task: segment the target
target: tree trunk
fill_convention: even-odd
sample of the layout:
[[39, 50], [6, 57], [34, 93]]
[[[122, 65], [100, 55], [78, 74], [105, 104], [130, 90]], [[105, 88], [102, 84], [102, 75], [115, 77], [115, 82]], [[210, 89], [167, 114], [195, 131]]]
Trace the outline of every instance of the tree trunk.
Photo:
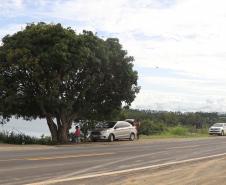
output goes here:
[[62, 116], [61, 117], [59, 116], [56, 117], [57, 122], [55, 124], [52, 117], [50, 116], [52, 115], [47, 115], [46, 117], [47, 123], [49, 127], [50, 133], [51, 131], [52, 141], [56, 143], [62, 143], [60, 144], [67, 143], [68, 141], [68, 137], [70, 127], [71, 129], [72, 121], [69, 121]]
[[50, 115], [47, 115], [46, 118], [49, 129], [51, 134], [52, 140], [55, 144], [56, 143], [58, 142], [58, 136], [57, 127], [52, 118]]
[[[58, 128], [58, 142], [64, 144], [62, 143], [67, 143], [68, 141], [68, 136], [67, 132], [68, 134], [67, 128], [68, 127], [64, 125]], [[64, 122], [63, 124], [65, 124]]]

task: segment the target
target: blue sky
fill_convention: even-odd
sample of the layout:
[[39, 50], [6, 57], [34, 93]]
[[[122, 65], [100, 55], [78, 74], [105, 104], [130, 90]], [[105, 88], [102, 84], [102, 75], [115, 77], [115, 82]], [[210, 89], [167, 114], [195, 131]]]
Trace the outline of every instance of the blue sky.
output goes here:
[[128, 52], [128, 54], [135, 57], [134, 68], [139, 72], [139, 83], [141, 90], [132, 105], [133, 108], [178, 111], [209, 111], [226, 112], [226, 7], [226, 2], [222, 0], [116, 0], [28, 0], [0, 0], [0, 39], [7, 34], [11, 34], [23, 29], [27, 23], [35, 22], [60, 23], [66, 27], [70, 26], [78, 32], [80, 32], [84, 29], [94, 31], [102, 38], [113, 37], [119, 38], [121, 43]]

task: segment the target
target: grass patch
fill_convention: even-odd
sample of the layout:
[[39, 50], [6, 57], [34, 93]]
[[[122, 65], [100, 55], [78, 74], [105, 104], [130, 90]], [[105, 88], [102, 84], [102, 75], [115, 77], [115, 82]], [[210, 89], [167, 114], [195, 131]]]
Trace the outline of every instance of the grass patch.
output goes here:
[[208, 137], [208, 129], [206, 128], [200, 129], [196, 129], [189, 127], [179, 126], [175, 126], [177, 127], [171, 127], [166, 130], [165, 131], [158, 134], [150, 135], [141, 135], [141, 138], [144, 139], [149, 139], [171, 138], [184, 138], [201, 137]]
[[176, 136], [185, 136], [189, 134], [189, 130], [185, 127], [179, 126], [171, 128], [170, 128], [164, 133], [166, 134]]

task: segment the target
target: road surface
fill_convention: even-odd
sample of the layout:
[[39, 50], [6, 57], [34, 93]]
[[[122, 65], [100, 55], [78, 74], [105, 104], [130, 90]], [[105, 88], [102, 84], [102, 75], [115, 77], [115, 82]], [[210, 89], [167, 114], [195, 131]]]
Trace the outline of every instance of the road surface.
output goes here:
[[18, 185], [22, 184], [39, 185], [58, 184], [56, 185], [88, 184], [92, 185], [95, 183], [101, 185], [110, 184], [122, 180], [127, 174], [141, 174], [147, 170], [162, 169], [181, 164], [193, 162], [197, 162], [201, 160], [210, 160], [219, 157], [226, 156], [226, 137], [212, 137], [203, 139], [176, 139], [158, 140], [126, 141], [122, 141], [110, 143], [104, 142], [89, 144], [85, 144], [62, 146], [20, 146], [0, 145], [0, 185]]

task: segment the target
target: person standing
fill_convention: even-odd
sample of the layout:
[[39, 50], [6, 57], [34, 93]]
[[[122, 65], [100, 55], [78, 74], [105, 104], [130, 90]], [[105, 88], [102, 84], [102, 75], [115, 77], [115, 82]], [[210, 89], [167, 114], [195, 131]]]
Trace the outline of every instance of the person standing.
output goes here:
[[76, 129], [74, 134], [75, 136], [75, 141], [76, 143], [80, 143], [80, 136], [81, 134], [79, 126], [76, 126]]
[[139, 120], [140, 119], [136, 119], [134, 122], [134, 125], [137, 131], [137, 139], [139, 139], [140, 132], [140, 128], [141, 124]]

